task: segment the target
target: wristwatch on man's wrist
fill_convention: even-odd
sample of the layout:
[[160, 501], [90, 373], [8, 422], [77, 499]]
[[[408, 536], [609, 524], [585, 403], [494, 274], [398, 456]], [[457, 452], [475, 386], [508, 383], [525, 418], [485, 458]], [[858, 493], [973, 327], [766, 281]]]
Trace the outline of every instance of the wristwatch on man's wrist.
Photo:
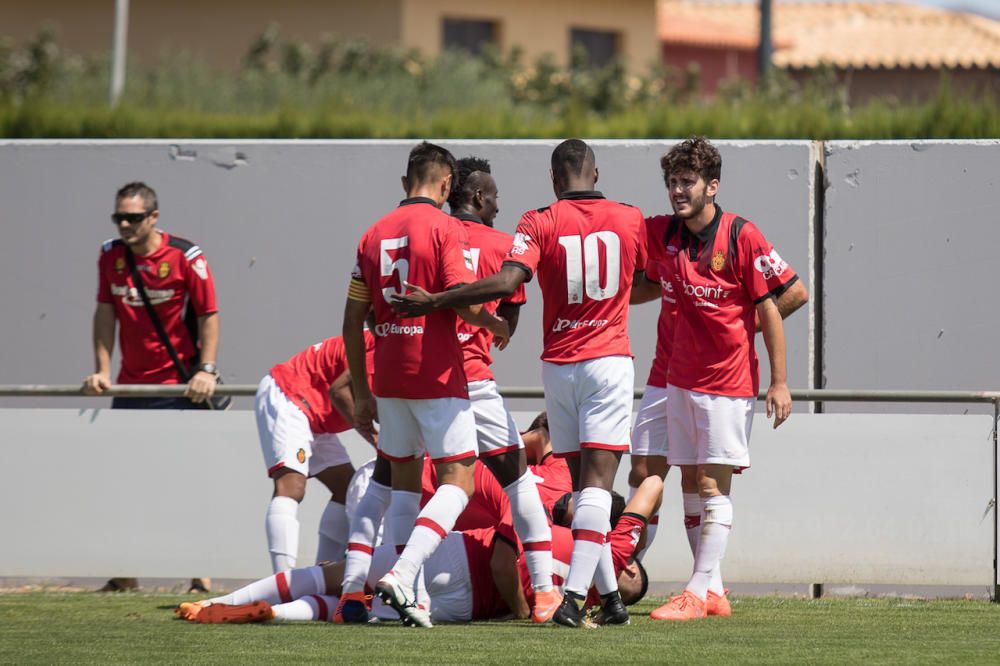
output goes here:
[[216, 364], [211, 362], [201, 363], [198, 367], [199, 371], [208, 373], [217, 376], [219, 375]]

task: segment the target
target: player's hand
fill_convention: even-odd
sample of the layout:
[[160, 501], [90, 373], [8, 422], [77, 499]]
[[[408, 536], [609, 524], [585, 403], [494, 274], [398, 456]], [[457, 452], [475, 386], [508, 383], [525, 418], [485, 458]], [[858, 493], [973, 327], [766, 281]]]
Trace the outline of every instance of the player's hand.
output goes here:
[[411, 291], [407, 294], [394, 294], [391, 298], [391, 304], [396, 313], [401, 317], [417, 317], [425, 315], [436, 309], [434, 305], [434, 295], [420, 287], [404, 281], [403, 286]]
[[355, 428], [356, 432], [366, 441], [370, 444], [377, 449], [378, 443], [378, 432], [374, 428], [370, 430], [363, 430]]
[[766, 396], [766, 411], [768, 419], [774, 415], [774, 423], [773, 428], [777, 428], [790, 416], [791, 412], [792, 402], [789, 389], [785, 383], [773, 384], [768, 388]]
[[495, 317], [494, 321], [487, 327], [493, 335], [493, 345], [500, 350], [504, 350], [509, 343], [511, 335], [507, 320], [501, 317]]
[[354, 419], [354, 427], [361, 436], [370, 442], [377, 443], [377, 433], [374, 423], [378, 419], [377, 410], [377, 406], [375, 398], [370, 393], [365, 396], [355, 396], [353, 417]]
[[188, 384], [184, 395], [192, 400], [192, 402], [198, 404], [202, 403], [213, 395], [217, 384], [217, 375], [203, 371], [197, 371]]
[[100, 395], [106, 390], [110, 389], [112, 385], [110, 375], [101, 373], [95, 373], [86, 377], [83, 382], [82, 391], [85, 395]]

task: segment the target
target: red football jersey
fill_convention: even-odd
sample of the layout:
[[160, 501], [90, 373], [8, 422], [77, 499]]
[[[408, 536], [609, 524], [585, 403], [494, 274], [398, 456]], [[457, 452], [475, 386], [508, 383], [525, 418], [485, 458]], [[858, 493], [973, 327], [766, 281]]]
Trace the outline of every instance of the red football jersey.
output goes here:
[[692, 234], [685, 224], [678, 225], [675, 233], [665, 240], [666, 270], [677, 295], [677, 313], [667, 383], [684, 389], [732, 397], [756, 397], [759, 389], [759, 362], [754, 346], [756, 304], [785, 290], [798, 277], [753, 224], [731, 213], [725, 213], [717, 206], [714, 220], [698, 234]]
[[565, 459], [556, 457], [549, 452], [538, 465], [529, 465], [529, 469], [537, 478], [536, 486], [542, 503], [551, 515], [554, 504], [565, 494], [572, 491], [572, 479]]
[[[332, 383], [348, 369], [343, 339], [337, 336], [312, 345], [284, 362], [277, 364], [270, 369], [270, 374], [287, 398], [302, 410], [308, 419], [313, 433], [338, 433], [350, 429], [353, 424], [345, 419], [333, 405], [329, 391]], [[369, 374], [369, 386], [372, 382], [374, 337], [366, 330], [364, 336]]]
[[508, 526], [501, 526], [462, 531], [467, 558], [472, 590], [472, 620], [492, 619], [511, 613], [510, 609], [500, 595], [493, 578], [491, 562], [496, 541], [503, 540], [512, 545], [516, 543], [513, 529]]
[[[460, 531], [490, 527], [495, 527], [501, 524], [513, 526], [512, 516], [508, 498], [491, 472], [478, 459], [474, 466], [474, 475], [475, 489], [465, 509], [456, 521], [453, 530]], [[429, 501], [438, 486], [435, 468], [429, 457], [425, 455], [422, 479], [422, 489], [421, 508]]]
[[399, 319], [388, 301], [392, 295], [403, 292], [403, 281], [418, 285], [430, 292], [440, 292], [475, 280], [465, 230], [461, 223], [443, 212], [428, 198], [405, 199], [398, 208], [381, 219], [365, 232], [359, 244], [356, 265], [351, 277], [366, 284], [375, 314], [374, 392], [377, 396], [411, 399], [427, 399], [449, 397], [468, 398], [467, 382], [463, 368], [463, 356], [456, 334], [456, 316], [453, 310], [439, 310], [422, 317]]
[[550, 206], [526, 213], [521, 219], [505, 262], [520, 266], [532, 275], [537, 271], [543, 298], [543, 361], [566, 364], [608, 356], [631, 356], [627, 327], [629, 298], [634, 272], [646, 268], [645, 234], [642, 214], [637, 208], [606, 200], [600, 192], [569, 192]]
[[[672, 216], [655, 216], [646, 219], [647, 246], [648, 254], [645, 273], [646, 279], [661, 285], [661, 307], [657, 325], [657, 339], [655, 353], [650, 372], [646, 385], [665, 389], [667, 382], [667, 371], [672, 345], [676, 306], [677, 302], [672, 283], [666, 270], [665, 240]], [[683, 223], [678, 220], [677, 224]]]
[[[512, 237], [508, 234], [479, 223], [476, 219], [459, 215], [455, 217], [460, 220], [468, 235], [472, 262], [477, 278], [487, 277], [498, 272], [511, 245]], [[457, 329], [464, 356], [464, 365], [467, 382], [495, 379], [491, 370], [492, 359], [491, 352], [492, 334], [487, 328], [471, 326], [459, 318]], [[500, 303], [504, 302], [519, 305], [524, 304], [526, 300], [524, 287], [522, 283], [511, 297], [482, 304], [489, 312], [495, 313]]]
[[[198, 317], [217, 312], [214, 281], [206, 259], [198, 246], [185, 239], [163, 232], [160, 247], [148, 255], [135, 255], [136, 266], [151, 302], [172, 344], [181, 360], [190, 368], [199, 354], [184, 320], [185, 308], [189, 303]], [[132, 279], [125, 255], [126, 245], [119, 238], [105, 241], [98, 263], [99, 282], [97, 302], [114, 304], [117, 321], [122, 361], [117, 384], [177, 384], [181, 381], [175, 366], [160, 339], [145, 309], [142, 298]]]
[[[643, 529], [646, 527], [647, 522], [645, 518], [637, 514], [624, 512], [606, 539], [610, 542], [614, 570], [616, 577], [628, 565], [629, 559], [633, 557]], [[592, 587], [588, 594], [587, 605], [599, 604], [600, 600], [596, 587]]]

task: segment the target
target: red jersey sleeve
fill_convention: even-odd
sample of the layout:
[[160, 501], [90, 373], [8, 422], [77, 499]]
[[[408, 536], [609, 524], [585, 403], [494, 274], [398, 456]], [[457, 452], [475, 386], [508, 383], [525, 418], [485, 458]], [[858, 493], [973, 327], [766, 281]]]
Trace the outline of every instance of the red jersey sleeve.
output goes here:
[[521, 283], [512, 295], [501, 300], [501, 303], [505, 303], [515, 305], [522, 305], [526, 303], [526, 292], [524, 287], [524, 283]]
[[540, 241], [536, 219], [536, 213], [532, 211], [524, 214], [518, 224], [511, 246], [504, 259], [504, 263], [513, 263], [524, 267], [530, 272], [529, 281], [536, 271], [541, 255]]
[[448, 221], [436, 227], [437, 239], [440, 254], [441, 276], [442, 286], [445, 290], [464, 284], [469, 284], [476, 281], [476, 276], [473, 265], [468, 236], [462, 224], [456, 220], [447, 217]]
[[645, 270], [646, 276], [650, 281], [659, 282], [662, 277], [659, 268], [659, 262], [661, 258], [660, 247], [664, 241], [660, 238], [657, 238], [658, 232], [658, 225], [654, 223], [652, 218], [647, 218], [644, 222], [645, 235], [646, 241], [646, 249]]
[[637, 243], [637, 248], [635, 264], [635, 271], [644, 271], [648, 261], [648, 237], [646, 231], [645, 219], [640, 211], [636, 208], [636, 214], [639, 219], [639, 228], [642, 232], [638, 234]]
[[626, 513], [621, 516], [608, 537], [611, 547], [612, 557], [615, 573], [619, 574], [627, 565], [629, 560], [634, 554], [640, 538], [642, 531], [646, 526], [646, 519], [638, 514]]
[[218, 311], [216, 299], [213, 275], [206, 259], [200, 251], [196, 255], [187, 259], [185, 280], [191, 304], [197, 316], [204, 316]]
[[741, 281], [748, 294], [755, 304], [780, 291], [782, 286], [794, 278], [796, 274], [752, 223], [747, 223], [740, 234], [739, 241], [739, 249], [740, 265], [738, 269]]
[[104, 265], [106, 261], [103, 253], [98, 262], [98, 283], [97, 302], [102, 303], [113, 303], [113, 300], [110, 285]]

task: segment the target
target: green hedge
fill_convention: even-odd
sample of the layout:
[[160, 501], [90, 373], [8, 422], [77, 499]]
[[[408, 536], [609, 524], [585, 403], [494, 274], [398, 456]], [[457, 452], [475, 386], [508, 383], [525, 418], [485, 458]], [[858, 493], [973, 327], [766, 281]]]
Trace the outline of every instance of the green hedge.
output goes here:
[[588, 68], [578, 56], [567, 68], [558, 68], [548, 58], [526, 65], [517, 51], [505, 56], [489, 51], [479, 58], [451, 52], [430, 60], [414, 52], [373, 48], [361, 42], [326, 40], [318, 46], [280, 40], [273, 27], [253, 42], [237, 72], [217, 72], [184, 53], [170, 55], [151, 67], [132, 63], [121, 105], [113, 110], [106, 103], [109, 67], [106, 59], [86, 59], [61, 51], [52, 33], [42, 32], [21, 48], [0, 39], [0, 136], [11, 138], [132, 138], [153, 137], [220, 138], [549, 138], [571, 136], [619, 138], [657, 138], [703, 134], [718, 138], [895, 139], [1000, 137], [1000, 109], [994, 96], [957, 97], [945, 81], [934, 100], [919, 105], [888, 99], [851, 107], [829, 72], [819, 74], [803, 89], [779, 74], [755, 91], [739, 84], [722, 91], [713, 102], [697, 99], [697, 71], [670, 71], [657, 66], [640, 76], [628, 74], [619, 63], [600, 69]]

